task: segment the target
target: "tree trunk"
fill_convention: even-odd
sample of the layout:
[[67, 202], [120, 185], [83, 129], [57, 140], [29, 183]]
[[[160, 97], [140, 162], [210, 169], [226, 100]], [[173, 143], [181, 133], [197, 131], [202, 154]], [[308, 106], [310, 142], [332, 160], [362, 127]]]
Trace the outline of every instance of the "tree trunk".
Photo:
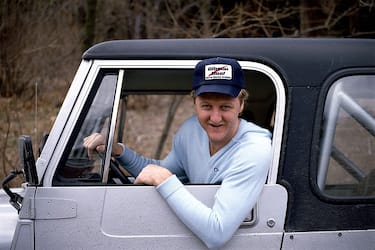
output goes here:
[[93, 44], [95, 40], [96, 12], [97, 0], [86, 0], [86, 5], [87, 5], [85, 25], [85, 30], [83, 42], [83, 49], [84, 51], [93, 45]]

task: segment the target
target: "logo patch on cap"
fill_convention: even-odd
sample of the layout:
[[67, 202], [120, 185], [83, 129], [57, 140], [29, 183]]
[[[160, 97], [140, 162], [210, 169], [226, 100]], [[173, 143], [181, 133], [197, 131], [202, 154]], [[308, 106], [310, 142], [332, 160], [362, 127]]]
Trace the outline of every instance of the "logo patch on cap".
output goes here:
[[217, 79], [226, 80], [232, 80], [232, 67], [231, 65], [223, 64], [213, 64], [209, 65], [205, 65], [205, 80], [219, 80]]

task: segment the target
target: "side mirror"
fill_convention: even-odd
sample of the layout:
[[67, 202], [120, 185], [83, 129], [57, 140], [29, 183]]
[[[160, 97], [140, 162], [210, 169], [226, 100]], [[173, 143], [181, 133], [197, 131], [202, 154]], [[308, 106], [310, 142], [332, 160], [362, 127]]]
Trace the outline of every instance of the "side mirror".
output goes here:
[[2, 188], [7, 194], [10, 198], [9, 203], [20, 212], [22, 205], [23, 198], [17, 193], [12, 192], [8, 184], [18, 175], [24, 174], [26, 181], [29, 185], [38, 185], [38, 179], [35, 162], [34, 158], [32, 145], [30, 136], [23, 135], [18, 138], [19, 152], [19, 157], [21, 170], [15, 170], [11, 171], [11, 174], [6, 177], [2, 182]]
[[32, 144], [30, 136], [26, 135], [21, 135], [18, 140], [19, 150], [20, 167], [23, 169], [25, 176], [26, 182], [30, 185], [36, 185], [39, 183], [38, 178], [35, 162], [33, 151]]

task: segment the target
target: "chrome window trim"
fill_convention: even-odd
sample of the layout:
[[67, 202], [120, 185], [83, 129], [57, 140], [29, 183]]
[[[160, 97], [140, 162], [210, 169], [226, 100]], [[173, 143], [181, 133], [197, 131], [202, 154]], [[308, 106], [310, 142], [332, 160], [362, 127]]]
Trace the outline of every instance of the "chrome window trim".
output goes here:
[[276, 92], [276, 98], [275, 117], [273, 133], [272, 140], [272, 159], [271, 164], [268, 175], [267, 184], [276, 184], [277, 178], [280, 155], [281, 146], [284, 123], [285, 112], [286, 98], [286, 94], [284, 86], [282, 81], [279, 75], [271, 68], [263, 64], [258, 63], [254, 62], [249, 62], [239, 61], [241, 67], [246, 70], [255, 70], [260, 72], [268, 76], [272, 81], [274, 85]]
[[[73, 91], [68, 93], [67, 97], [69, 100], [69, 102], [73, 102], [67, 119], [65, 124], [59, 124], [55, 122], [58, 126], [63, 126], [61, 129], [59, 134], [53, 134], [51, 133], [49, 137], [56, 137], [60, 138], [57, 143], [54, 153], [51, 154], [50, 157], [49, 165], [46, 170], [43, 181], [43, 186], [48, 187], [52, 186], [52, 180], [57, 168], [57, 166], [60, 161], [69, 139], [80, 114], [91, 90], [99, 71], [103, 68], [97, 61], [94, 61], [90, 70], [86, 74], [86, 78], [83, 83], [79, 81], [72, 83]], [[63, 106], [59, 112], [59, 116], [64, 112]], [[77, 74], [81, 74], [78, 71]]]
[[[40, 156], [37, 160], [36, 165], [38, 174], [38, 178], [43, 186], [51, 186], [53, 174], [54, 174], [56, 167], [55, 165], [61, 156], [61, 144], [60, 140], [63, 136], [64, 132], [64, 129], [69, 122], [70, 116], [72, 112], [67, 113], [65, 112], [60, 112], [63, 110], [72, 110], [77, 100], [78, 96], [77, 96], [84, 87], [81, 82], [87, 82], [88, 73], [93, 65], [92, 61], [83, 60], [80, 65], [77, 71], [66, 95], [63, 103], [60, 109], [49, 134], [49, 136], [43, 149]], [[49, 176], [51, 178], [44, 178]], [[54, 154], [55, 151], [58, 154]]]
[[124, 77], [124, 70], [120, 68], [119, 72], [118, 77], [116, 84], [115, 96], [113, 104], [112, 115], [111, 119], [110, 128], [106, 150], [106, 155], [103, 174], [102, 183], [107, 183], [108, 179], [109, 170], [111, 157], [112, 147], [114, 135], [115, 134], [116, 122], [118, 112], [121, 93], [123, 79]]
[[[193, 69], [200, 60], [94, 60], [90, 69], [87, 77], [82, 86], [75, 86], [81, 83], [77, 80], [71, 84], [77, 92], [80, 88], [80, 93], [71, 93], [66, 97], [72, 99], [72, 94], [75, 102], [80, 104], [72, 106], [73, 109], [71, 113], [75, 116], [69, 116], [65, 126], [70, 129], [61, 129], [61, 134], [58, 135], [60, 139], [56, 147], [54, 156], [51, 151], [50, 159], [48, 162], [52, 165], [47, 168], [43, 182], [43, 186], [52, 186], [52, 180], [63, 151], [66, 145], [70, 135], [89, 93], [99, 70], [111, 68], [126, 69], [138, 68], [151, 69]], [[254, 70], [262, 73], [266, 75], [273, 81], [276, 92], [276, 110], [272, 144], [272, 159], [268, 177], [267, 184], [275, 184], [277, 179], [279, 161], [285, 113], [285, 105], [286, 101], [285, 90], [283, 83], [279, 75], [270, 67], [260, 63], [248, 61], [239, 61], [239, 63], [244, 70]], [[77, 74], [83, 74], [78, 71]], [[82, 79], [82, 75], [81, 77], [77, 79]]]

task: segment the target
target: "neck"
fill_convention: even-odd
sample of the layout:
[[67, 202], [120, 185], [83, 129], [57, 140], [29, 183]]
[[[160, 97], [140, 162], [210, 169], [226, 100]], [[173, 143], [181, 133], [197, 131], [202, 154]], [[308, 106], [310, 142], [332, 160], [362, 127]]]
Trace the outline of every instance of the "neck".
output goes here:
[[215, 144], [210, 143], [209, 147], [210, 151], [210, 156], [214, 155], [216, 152], [220, 150], [223, 146], [213, 145]]

